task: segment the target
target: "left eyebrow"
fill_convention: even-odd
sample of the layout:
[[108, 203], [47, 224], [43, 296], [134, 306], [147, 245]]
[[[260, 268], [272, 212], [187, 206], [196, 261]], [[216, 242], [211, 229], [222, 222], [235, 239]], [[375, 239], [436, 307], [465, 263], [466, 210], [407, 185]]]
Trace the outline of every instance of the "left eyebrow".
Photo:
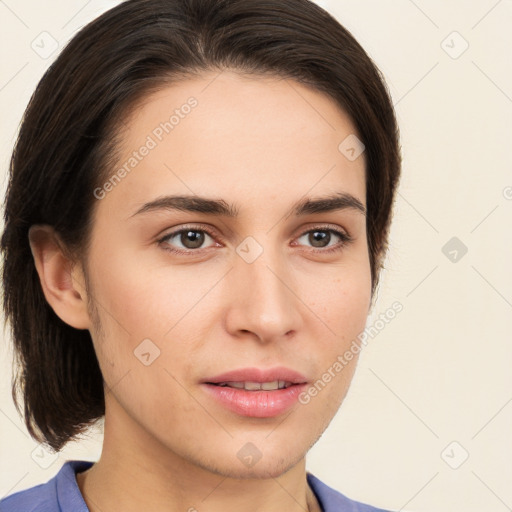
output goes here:
[[[146, 203], [134, 213], [131, 217], [136, 215], [153, 211], [164, 210], [172, 210], [202, 213], [216, 216], [237, 217], [240, 210], [237, 205], [230, 205], [223, 200], [213, 199], [196, 196], [186, 196], [166, 196], [158, 198], [150, 202]], [[324, 213], [341, 210], [354, 210], [366, 216], [366, 207], [354, 196], [347, 193], [337, 193], [326, 197], [304, 199], [294, 204], [290, 211], [289, 215], [302, 216], [310, 214]]]
[[365, 216], [366, 216], [366, 207], [354, 196], [347, 193], [338, 193], [324, 198], [310, 199], [306, 199], [296, 204], [292, 210], [292, 214], [300, 216], [317, 213], [325, 213], [333, 211], [349, 209], [357, 211]]

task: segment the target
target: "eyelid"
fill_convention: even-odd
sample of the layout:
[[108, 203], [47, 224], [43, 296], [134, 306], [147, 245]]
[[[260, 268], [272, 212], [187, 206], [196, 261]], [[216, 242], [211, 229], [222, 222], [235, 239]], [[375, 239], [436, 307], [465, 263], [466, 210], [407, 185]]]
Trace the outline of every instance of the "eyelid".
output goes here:
[[312, 231], [331, 231], [336, 233], [343, 237], [343, 238], [352, 239], [351, 235], [349, 234], [347, 230], [337, 225], [323, 224], [313, 224], [312, 226], [304, 230], [298, 237], [302, 236]]

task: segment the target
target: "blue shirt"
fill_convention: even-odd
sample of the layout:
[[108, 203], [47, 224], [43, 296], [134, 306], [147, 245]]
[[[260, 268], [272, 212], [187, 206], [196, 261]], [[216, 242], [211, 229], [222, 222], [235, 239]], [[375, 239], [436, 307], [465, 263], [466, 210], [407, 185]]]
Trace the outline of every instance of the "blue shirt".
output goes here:
[[[75, 460], [66, 462], [55, 476], [47, 482], [12, 494], [0, 500], [0, 512], [89, 512], [76, 481], [76, 472], [84, 471], [92, 466], [94, 462]], [[324, 512], [386, 512], [386, 511], [356, 502], [351, 500], [322, 482], [312, 474], [307, 473], [307, 480]]]

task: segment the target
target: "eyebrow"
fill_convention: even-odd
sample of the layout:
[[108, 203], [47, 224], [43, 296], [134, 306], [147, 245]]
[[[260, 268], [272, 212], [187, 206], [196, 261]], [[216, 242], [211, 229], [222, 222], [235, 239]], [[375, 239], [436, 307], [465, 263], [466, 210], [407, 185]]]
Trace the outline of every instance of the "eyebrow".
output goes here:
[[[148, 212], [163, 210], [193, 212], [206, 214], [216, 216], [223, 216], [233, 218], [237, 217], [239, 212], [239, 207], [236, 205], [231, 205], [221, 199], [214, 199], [190, 195], [174, 195], [161, 197], [146, 203], [135, 212], [131, 217]], [[366, 207], [354, 196], [347, 193], [337, 193], [325, 197], [315, 198], [307, 198], [299, 201], [293, 205], [288, 215], [302, 216], [310, 214], [324, 213], [342, 210], [354, 210], [366, 216]]]

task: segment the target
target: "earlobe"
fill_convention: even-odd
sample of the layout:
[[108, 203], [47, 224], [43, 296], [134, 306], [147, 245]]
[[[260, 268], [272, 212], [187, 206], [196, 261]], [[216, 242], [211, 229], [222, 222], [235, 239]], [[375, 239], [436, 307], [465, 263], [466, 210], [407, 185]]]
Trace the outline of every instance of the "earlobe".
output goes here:
[[30, 227], [28, 235], [35, 266], [38, 273], [43, 292], [47, 301], [58, 316], [67, 324], [78, 329], [89, 329], [90, 321], [87, 309], [87, 299], [84, 282], [81, 273], [74, 271], [75, 264], [66, 253], [64, 246], [55, 230], [49, 225], [34, 225]]

